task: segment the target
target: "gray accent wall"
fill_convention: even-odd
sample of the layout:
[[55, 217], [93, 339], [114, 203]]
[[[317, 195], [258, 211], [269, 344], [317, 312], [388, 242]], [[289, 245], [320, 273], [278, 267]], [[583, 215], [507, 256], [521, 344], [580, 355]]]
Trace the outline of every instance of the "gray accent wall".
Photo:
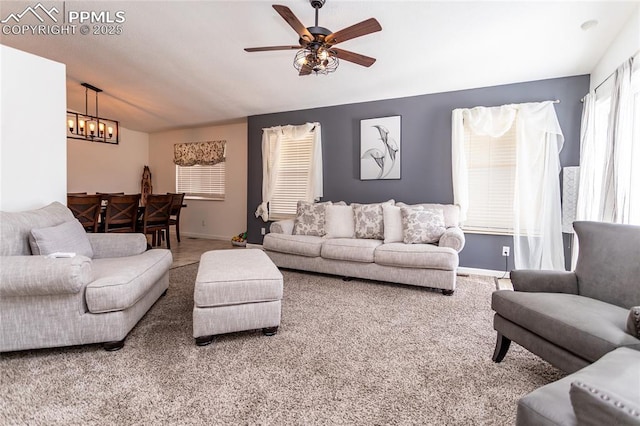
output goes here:
[[[261, 228], [269, 229], [269, 224], [255, 217], [254, 213], [261, 200], [262, 170], [261, 138], [263, 128], [286, 124], [296, 125], [308, 122], [320, 122], [322, 127], [324, 175], [324, 200], [369, 203], [392, 199], [409, 203], [453, 203], [451, 169], [451, 113], [452, 109], [554, 100], [561, 100], [555, 106], [565, 140], [560, 160], [563, 166], [579, 165], [579, 136], [582, 105], [580, 100], [589, 90], [589, 75], [577, 76], [458, 91], [312, 109], [252, 116], [248, 117], [248, 180], [247, 205], [248, 243], [262, 244]], [[359, 177], [360, 167], [360, 119], [401, 115], [401, 179], [361, 181]], [[460, 266], [494, 270], [505, 270], [505, 258], [500, 255], [502, 246], [512, 246], [512, 237], [474, 234], [466, 234], [467, 243], [460, 255]], [[309, 86], [312, 90], [313, 78], [323, 78], [310, 76]], [[513, 254], [509, 259], [508, 269], [512, 268]], [[565, 237], [565, 252], [568, 253], [568, 239]], [[305, 96], [314, 95], [311, 89]]]

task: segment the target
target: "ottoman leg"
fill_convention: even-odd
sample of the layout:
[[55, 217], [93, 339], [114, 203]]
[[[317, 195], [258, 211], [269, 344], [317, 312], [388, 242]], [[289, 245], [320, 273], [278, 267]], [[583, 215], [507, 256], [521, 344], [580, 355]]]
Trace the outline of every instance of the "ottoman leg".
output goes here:
[[278, 330], [278, 326], [274, 326], [276, 327], [271, 327], [263, 328], [262, 331], [265, 336], [272, 336], [276, 334]]
[[207, 336], [202, 336], [195, 338], [195, 342], [197, 346], [205, 346], [210, 344], [211, 343], [212, 343], [214, 337], [213, 335], [209, 335]]

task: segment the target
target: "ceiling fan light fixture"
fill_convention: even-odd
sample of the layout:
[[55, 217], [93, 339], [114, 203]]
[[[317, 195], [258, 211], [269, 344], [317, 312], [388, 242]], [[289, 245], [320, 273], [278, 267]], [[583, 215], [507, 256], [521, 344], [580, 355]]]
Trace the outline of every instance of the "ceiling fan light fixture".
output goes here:
[[330, 50], [324, 49], [319, 49], [315, 51], [310, 49], [302, 49], [297, 52], [293, 62], [294, 67], [299, 73], [304, 74], [312, 73], [325, 75], [336, 71], [339, 64], [338, 58]]

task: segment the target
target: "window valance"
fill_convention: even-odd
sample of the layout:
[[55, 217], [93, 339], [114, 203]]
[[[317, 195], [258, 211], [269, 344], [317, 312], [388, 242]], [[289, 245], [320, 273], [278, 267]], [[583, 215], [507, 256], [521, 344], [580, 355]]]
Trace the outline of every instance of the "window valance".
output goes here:
[[214, 165], [225, 161], [226, 141], [221, 140], [219, 141], [212, 141], [189, 143], [184, 143], [174, 144], [174, 163], [179, 166], [208, 165]]

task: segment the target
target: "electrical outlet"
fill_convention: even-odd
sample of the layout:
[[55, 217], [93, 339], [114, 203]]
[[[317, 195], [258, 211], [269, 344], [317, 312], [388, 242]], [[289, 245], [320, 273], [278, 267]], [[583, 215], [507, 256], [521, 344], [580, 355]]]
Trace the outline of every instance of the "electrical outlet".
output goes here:
[[507, 257], [509, 257], [510, 253], [510, 247], [508, 246], [503, 246], [502, 249], [502, 256]]
[[263, 226], [261, 229], [261, 235], [265, 236], [264, 235], [266, 234], [266, 230]]

